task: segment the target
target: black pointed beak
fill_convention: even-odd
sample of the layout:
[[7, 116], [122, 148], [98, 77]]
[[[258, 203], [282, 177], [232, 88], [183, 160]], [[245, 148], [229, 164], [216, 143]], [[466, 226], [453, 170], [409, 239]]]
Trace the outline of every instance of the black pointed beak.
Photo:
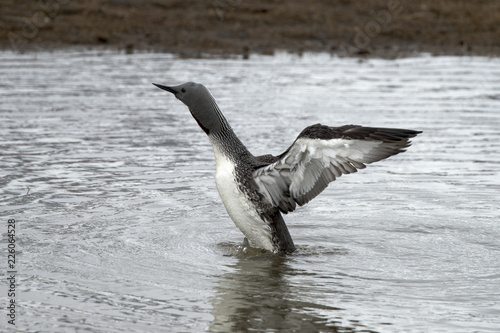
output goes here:
[[158, 84], [154, 83], [152, 84], [156, 86], [159, 88], [167, 91], [174, 94], [174, 95], [178, 93], [179, 92], [174, 89], [173, 88]]

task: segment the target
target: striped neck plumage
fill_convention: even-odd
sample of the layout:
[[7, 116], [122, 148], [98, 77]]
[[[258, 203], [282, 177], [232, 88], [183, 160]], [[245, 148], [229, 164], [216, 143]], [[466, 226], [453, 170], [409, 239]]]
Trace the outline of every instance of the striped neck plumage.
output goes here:
[[[212, 125], [208, 132], [204, 129], [213, 144], [227, 156], [237, 160], [239, 157], [251, 155], [247, 149], [241, 141], [236, 135], [224, 116], [213, 98], [211, 103], [212, 111], [210, 112], [216, 120]], [[202, 125], [198, 122], [199, 126], [203, 129]]]
[[215, 100], [208, 90], [204, 86], [203, 89], [197, 98], [191, 98], [185, 103], [188, 107], [192, 115], [203, 130], [208, 135], [213, 134], [230, 129], [230, 127], [227, 121], [223, 115]]
[[228, 132], [232, 132], [232, 128], [231, 127], [222, 113], [214, 98], [210, 94], [210, 106], [213, 110], [209, 113], [212, 114], [214, 118], [216, 126], [214, 126], [213, 131], [214, 134]]
[[230, 126], [224, 118], [224, 124], [220, 130], [212, 132], [208, 135], [212, 144], [216, 146], [226, 156], [231, 158], [234, 162], [238, 162], [241, 158], [252, 155], [250, 153], [241, 141], [236, 135]]

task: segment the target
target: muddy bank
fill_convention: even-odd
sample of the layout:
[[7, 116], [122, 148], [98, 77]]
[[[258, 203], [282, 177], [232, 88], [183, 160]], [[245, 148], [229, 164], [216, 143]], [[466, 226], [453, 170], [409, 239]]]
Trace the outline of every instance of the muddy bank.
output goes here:
[[93, 0], [83, 1], [65, 0], [31, 1], [0, 0], [0, 48], [22, 51], [83, 47], [127, 50], [131, 52], [138, 50], [173, 53], [188, 57], [208, 55], [222, 56], [255, 53], [271, 54], [278, 50], [294, 52], [313, 51], [327, 51], [343, 56], [361, 55], [395, 57], [424, 52], [435, 54], [500, 56], [500, 1], [433, 0], [413, 1], [407, 0], [339, 1], [274, 1], [212, 0], [208, 1], [170, 0], [149, 0], [143, 1], [121, 0]]

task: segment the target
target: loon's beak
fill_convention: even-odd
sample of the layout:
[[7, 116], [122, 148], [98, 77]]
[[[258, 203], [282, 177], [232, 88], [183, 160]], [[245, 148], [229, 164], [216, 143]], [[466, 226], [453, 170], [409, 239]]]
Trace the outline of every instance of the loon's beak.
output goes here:
[[158, 84], [154, 83], [152, 84], [156, 86], [159, 88], [167, 91], [174, 94], [175, 95], [179, 92], [174, 89], [173, 88]]

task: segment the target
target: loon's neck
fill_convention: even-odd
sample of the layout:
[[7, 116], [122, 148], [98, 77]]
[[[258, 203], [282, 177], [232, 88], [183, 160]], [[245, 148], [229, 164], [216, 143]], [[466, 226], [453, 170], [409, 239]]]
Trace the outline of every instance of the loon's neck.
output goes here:
[[215, 151], [216, 150], [221, 154], [230, 159], [233, 163], [237, 164], [241, 162], [246, 162], [250, 160], [253, 156], [241, 141], [236, 135], [230, 126], [226, 122], [227, 126], [223, 126], [225, 127], [219, 131], [210, 133], [209, 138]]

